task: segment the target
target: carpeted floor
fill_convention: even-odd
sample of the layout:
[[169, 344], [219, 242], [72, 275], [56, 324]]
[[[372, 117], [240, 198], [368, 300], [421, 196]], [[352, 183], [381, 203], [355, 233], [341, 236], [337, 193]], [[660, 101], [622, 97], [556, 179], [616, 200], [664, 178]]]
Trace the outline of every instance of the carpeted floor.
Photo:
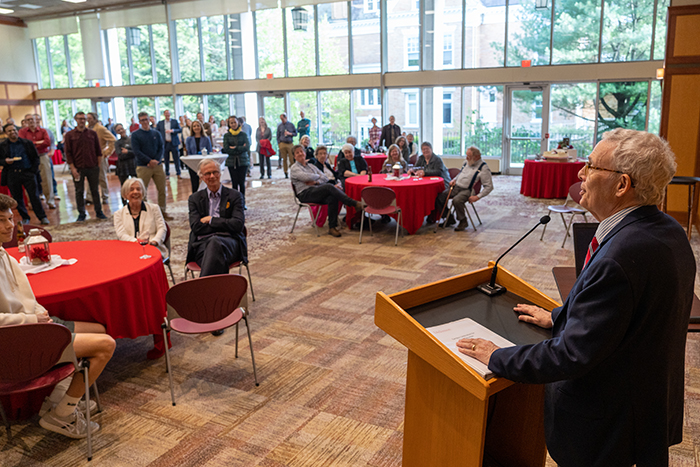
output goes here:
[[[479, 268], [502, 252], [542, 216], [551, 200], [535, 200], [519, 196], [520, 177], [496, 176], [496, 190], [477, 205], [483, 225], [463, 233], [422, 228], [416, 235], [400, 238], [398, 247], [393, 246], [393, 224], [377, 226], [374, 237], [367, 236], [358, 244], [359, 232], [343, 230], [343, 237], [315, 236], [308, 213], [302, 211], [295, 234], [288, 234], [296, 211], [286, 179], [249, 183], [246, 217], [252, 278], [257, 301], [249, 304], [260, 386], [254, 386], [249, 349], [243, 339], [238, 360], [233, 358], [233, 330], [220, 337], [174, 335], [172, 353], [178, 405], [172, 408], [163, 360], [152, 362], [145, 359], [151, 339], [119, 340], [116, 354], [99, 380], [105, 412], [96, 417], [103, 427], [94, 438], [94, 466], [368, 466], [379, 467], [400, 466], [407, 350], [374, 326], [373, 311], [376, 291], [391, 293]], [[4, 433], [0, 437], [0, 465], [5, 466], [45, 465], [58, 466], [85, 465], [85, 441], [72, 441], [39, 428], [36, 419], [13, 426], [17, 441], [9, 444]], [[553, 265], [573, 265], [572, 243], [560, 249], [564, 229], [560, 219], [553, 218], [541, 243], [538, 230], [502, 261], [503, 265], [552, 297], [559, 298], [551, 272]], [[700, 466], [700, 339], [690, 333], [687, 348], [685, 441], [672, 449], [672, 466]], [[186, 201], [171, 204], [172, 259], [177, 281], [181, 281], [188, 231]], [[89, 221], [83, 226], [68, 224], [50, 228], [55, 241], [114, 238], [113, 227], [107, 222]], [[692, 241], [696, 257], [700, 251], [698, 235]]]

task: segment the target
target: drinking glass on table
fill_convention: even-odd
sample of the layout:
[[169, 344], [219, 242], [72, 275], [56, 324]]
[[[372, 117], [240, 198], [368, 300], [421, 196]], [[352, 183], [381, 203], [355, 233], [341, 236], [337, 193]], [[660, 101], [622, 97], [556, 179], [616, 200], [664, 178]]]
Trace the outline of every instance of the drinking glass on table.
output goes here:
[[414, 173], [414, 165], [410, 163], [407, 166], [407, 171], [408, 175], [413, 175]]
[[143, 255], [139, 257], [141, 258], [139, 259], [147, 259], [151, 258], [151, 256], [146, 254], [145, 250], [145, 246], [149, 244], [150, 236], [151, 235], [147, 232], [140, 232], [137, 238], [138, 242], [142, 247], [143, 251]]

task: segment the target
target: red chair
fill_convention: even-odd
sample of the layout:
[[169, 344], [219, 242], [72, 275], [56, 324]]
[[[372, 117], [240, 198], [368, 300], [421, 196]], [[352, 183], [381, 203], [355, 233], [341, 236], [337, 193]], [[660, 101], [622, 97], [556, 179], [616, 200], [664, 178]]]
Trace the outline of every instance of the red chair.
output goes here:
[[[42, 235], [50, 242], [52, 242], [52, 236], [49, 231], [48, 231], [42, 227], [28, 224], [24, 224], [23, 228], [25, 235], [29, 235], [30, 230], [36, 229], [40, 230]], [[9, 242], [3, 243], [3, 248], [10, 248], [18, 246], [17, 237], [17, 228], [13, 229], [13, 234], [12, 238]]]
[[449, 168], [448, 171], [449, 175], [452, 180], [456, 178], [459, 174], [461, 171], [461, 169], [457, 168]]
[[[309, 209], [310, 214], [313, 220], [313, 224], [317, 234], [317, 237], [320, 237], [320, 235], [317, 224], [317, 220], [319, 215], [321, 211], [322, 204], [310, 203], [302, 203], [298, 198], [296, 189], [293, 182], [291, 184], [293, 191], [294, 195], [294, 199], [298, 207], [293, 225], [290, 233], [293, 233], [299, 214], [301, 209], [305, 207]], [[316, 215], [313, 214], [312, 207], [318, 207]]]
[[[259, 386], [254, 358], [253, 347], [248, 319], [249, 312], [239, 307], [241, 300], [247, 291], [247, 283], [245, 278], [240, 275], [223, 274], [198, 278], [175, 285], [166, 292], [166, 301], [177, 313], [181, 317], [170, 320], [166, 317], [162, 326], [164, 339], [167, 339], [167, 332], [173, 331], [185, 334], [204, 334], [230, 327], [236, 325], [236, 332], [235, 357], [238, 358], [238, 324], [242, 318], [245, 322], [251, 354], [255, 383]], [[165, 346], [167, 371], [169, 376], [172, 404], [176, 405], [175, 401], [171, 366], [168, 346]]]
[[[239, 267], [239, 274], [241, 274], [243, 265], [245, 266], [247, 271], [248, 279], [250, 285], [252, 300], [255, 301], [254, 293], [252, 283], [252, 281], [249, 269], [248, 262], [237, 261], [233, 263], [229, 266], [229, 271], [235, 267]], [[192, 278], [195, 279], [194, 272], [198, 272], [201, 273], [201, 268], [195, 261], [185, 264], [185, 280], [187, 280], [187, 276], [188, 272], [190, 273]], [[243, 230], [244, 237], [247, 237], [247, 229], [244, 225]]]
[[414, 154], [409, 157], [409, 164], [415, 166], [415, 165], [417, 161], [418, 156]]
[[[363, 188], [361, 195], [364, 205], [362, 211], [362, 221], [361, 221], [359, 242], [361, 245], [365, 213], [369, 214], [386, 215], [397, 213], [397, 223], [395, 241], [397, 247], [399, 231], [402, 217], [401, 208], [397, 207], [396, 202], [396, 194], [392, 189], [385, 187], [375, 187], [372, 186]], [[371, 222], [369, 222], [370, 234], [373, 235]]]
[[[549, 212], [555, 213], [559, 213], [566, 230], [563, 242], [561, 248], [564, 248], [566, 240], [570, 235], [570, 231], [573, 220], [576, 215], [582, 215], [584, 219], [584, 222], [588, 222], [586, 216], [587, 212], [586, 210], [576, 206], [578, 206], [581, 199], [580, 191], [581, 187], [581, 182], [578, 182], [569, 187], [569, 193], [565, 202], [564, 205], [552, 205], [548, 206]], [[564, 214], [572, 214], [568, 223], [568, 225], [564, 217]], [[540, 240], [542, 241], [547, 225], [545, 224]], [[576, 204], [575, 206], [569, 206], [570, 201]]]
[[[70, 330], [62, 325], [51, 323], [31, 323], [33, 324], [15, 325], [0, 327], [0, 362], [0, 397], [35, 390], [54, 385], [78, 371], [82, 371], [85, 384], [85, 394], [86, 406], [90, 407], [90, 397], [88, 377], [88, 361], [78, 363], [73, 353], [73, 362], [58, 363], [72, 339]], [[92, 438], [89, 409], [86, 413], [87, 426], [88, 462], [92, 457]], [[8, 439], [12, 440], [11, 427], [1, 403], [0, 414], [6, 427]], [[93, 385], [99, 410], [101, 410], [96, 385]]]

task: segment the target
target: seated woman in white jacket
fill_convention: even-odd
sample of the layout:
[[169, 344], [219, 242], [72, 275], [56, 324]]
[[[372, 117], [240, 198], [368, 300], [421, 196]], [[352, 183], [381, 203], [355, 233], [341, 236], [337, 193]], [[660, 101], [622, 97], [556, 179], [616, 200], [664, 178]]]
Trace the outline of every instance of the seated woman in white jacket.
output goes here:
[[145, 187], [140, 178], [129, 178], [123, 184], [121, 190], [121, 196], [129, 202], [114, 214], [114, 224], [119, 241], [138, 242], [139, 233], [148, 233], [149, 243], [159, 249], [163, 258], [168, 256], [167, 248], [164, 244], [166, 236], [166, 225], [158, 205], [143, 201]]

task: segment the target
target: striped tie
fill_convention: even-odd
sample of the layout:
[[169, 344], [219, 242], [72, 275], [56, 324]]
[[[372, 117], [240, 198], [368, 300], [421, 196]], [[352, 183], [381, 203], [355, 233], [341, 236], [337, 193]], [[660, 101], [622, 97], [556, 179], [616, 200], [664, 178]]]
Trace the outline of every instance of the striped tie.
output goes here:
[[592, 256], [595, 252], [597, 249], [599, 245], [596, 237], [594, 236], [589, 246], [585, 260], [582, 270], [585, 269], [585, 268]]

